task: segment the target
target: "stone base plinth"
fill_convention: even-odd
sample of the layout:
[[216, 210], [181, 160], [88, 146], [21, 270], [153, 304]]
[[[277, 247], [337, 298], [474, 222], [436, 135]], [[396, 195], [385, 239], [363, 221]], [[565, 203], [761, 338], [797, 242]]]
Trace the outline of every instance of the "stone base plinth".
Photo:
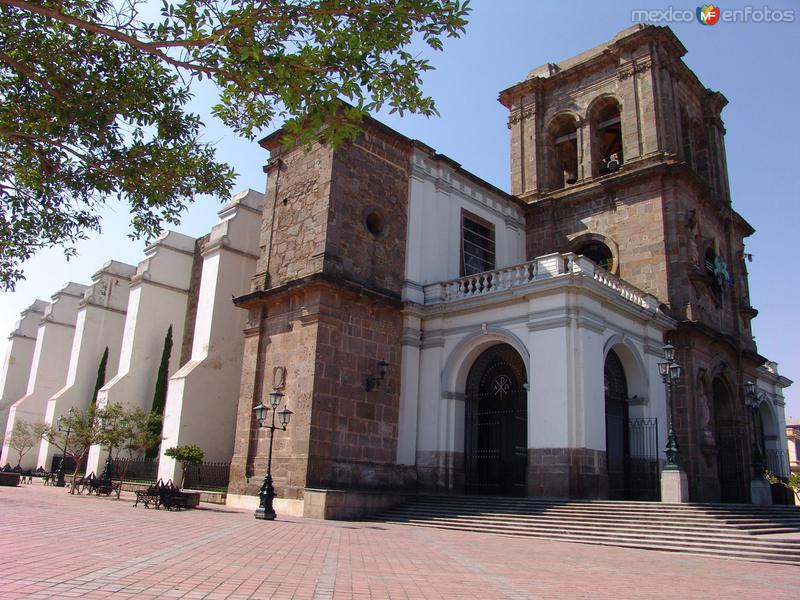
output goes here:
[[678, 469], [663, 469], [661, 476], [661, 501], [667, 503], [684, 503], [689, 501], [689, 490], [688, 481], [685, 471]]
[[20, 474], [11, 472], [0, 472], [0, 486], [7, 486], [14, 487], [19, 485], [20, 481]]
[[326, 489], [305, 488], [304, 492], [303, 511], [303, 517], [322, 519], [352, 519], [365, 517], [402, 503], [407, 500], [408, 495], [404, 493]]
[[608, 482], [605, 452], [586, 448], [537, 448], [528, 450], [527, 496], [538, 497], [584, 499], [608, 498]]
[[752, 504], [761, 505], [772, 505], [772, 494], [770, 485], [768, 481], [759, 477], [760, 478], [753, 479], [750, 484], [751, 502]]

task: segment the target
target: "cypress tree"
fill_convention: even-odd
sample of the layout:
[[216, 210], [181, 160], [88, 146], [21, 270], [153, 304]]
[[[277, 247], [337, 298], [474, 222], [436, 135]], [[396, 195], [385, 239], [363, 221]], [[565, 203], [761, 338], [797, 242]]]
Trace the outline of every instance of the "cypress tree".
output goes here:
[[91, 401], [91, 405], [96, 405], [98, 391], [105, 385], [106, 374], [106, 370], [109, 352], [108, 346], [105, 349], [98, 367], [97, 377]]
[[[170, 325], [165, 337], [161, 360], [159, 367], [153, 400], [151, 411], [162, 417], [165, 406], [168, 387], [168, 370], [172, 347], [172, 325]], [[158, 452], [158, 447], [148, 450], [146, 458], [155, 458]], [[158, 429], [157, 433], [160, 439], [163, 425], [163, 419], [157, 425]]]

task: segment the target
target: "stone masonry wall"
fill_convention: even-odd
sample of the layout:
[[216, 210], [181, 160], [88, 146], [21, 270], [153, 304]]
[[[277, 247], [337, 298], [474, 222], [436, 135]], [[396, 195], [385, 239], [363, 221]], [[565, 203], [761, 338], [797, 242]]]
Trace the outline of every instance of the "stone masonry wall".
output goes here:
[[[271, 158], [268, 168], [268, 183], [260, 241], [260, 256], [254, 281], [254, 290], [277, 286], [322, 271], [326, 240], [329, 206], [332, 153], [330, 148], [316, 142], [311, 148], [296, 147], [285, 151], [276, 141], [274, 146], [269, 146]], [[269, 270], [269, 282], [265, 283], [265, 275]]]
[[[398, 308], [387, 303], [326, 286], [320, 310], [316, 351], [316, 363], [309, 451], [308, 485], [314, 487], [383, 488], [399, 489], [406, 485], [406, 468], [395, 466], [398, 434], [400, 375], [400, 340], [402, 329], [402, 317]], [[366, 385], [368, 376], [376, 373], [377, 362], [384, 359], [389, 365], [386, 377], [375, 390], [367, 392]]]
[[526, 251], [528, 260], [552, 252], [565, 252], [575, 250], [572, 242], [589, 233], [606, 237], [606, 245], [618, 251], [615, 260], [615, 271], [620, 277], [666, 302], [669, 298], [660, 181], [652, 180], [620, 189], [613, 196], [602, 191], [590, 196], [544, 200], [530, 206], [527, 218]]
[[[366, 129], [353, 143], [344, 144], [335, 151], [332, 170], [330, 208], [328, 215], [325, 269], [327, 273], [357, 282], [371, 289], [399, 294], [404, 280], [410, 146], [406, 140], [390, 135], [376, 127]], [[372, 233], [367, 227], [367, 217], [372, 214], [378, 218], [381, 228], [379, 233]]]

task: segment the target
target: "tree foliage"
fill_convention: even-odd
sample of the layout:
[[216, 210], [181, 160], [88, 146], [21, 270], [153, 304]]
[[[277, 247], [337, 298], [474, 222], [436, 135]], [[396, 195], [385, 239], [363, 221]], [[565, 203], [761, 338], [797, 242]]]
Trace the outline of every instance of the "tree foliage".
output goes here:
[[23, 457], [41, 441], [48, 426], [41, 422], [30, 423], [24, 420], [16, 419], [8, 440], [8, 446], [16, 451], [18, 455], [17, 466], [21, 463]]
[[[152, 411], [148, 412], [138, 407], [124, 410], [120, 420], [116, 437], [112, 439], [106, 438], [106, 443], [109, 448], [109, 454], [112, 458], [118, 458], [121, 452], [125, 452], [125, 460], [120, 479], [120, 485], [117, 490], [117, 498], [120, 497], [121, 489], [127, 475], [128, 468], [132, 459], [137, 456], [145, 455], [158, 448], [161, 442], [161, 428], [162, 416]], [[113, 454], [116, 449], [117, 455]]]
[[[165, 336], [157, 377], [152, 405], [152, 412], [163, 417], [168, 389], [169, 379], [169, 363], [173, 344], [172, 333], [172, 325], [170, 325]], [[159, 421], [155, 426], [153, 433], [160, 438], [163, 426], [163, 421]], [[147, 454], [147, 458], [154, 458], [157, 451], [157, 447], [149, 450]]]
[[45, 439], [59, 450], [63, 456], [68, 457], [74, 460], [75, 466], [71, 481], [70, 492], [74, 493], [77, 474], [83, 459], [87, 454], [92, 445], [103, 443], [105, 433], [104, 428], [104, 421], [105, 415], [117, 410], [116, 405], [109, 405], [103, 408], [90, 405], [87, 409], [81, 410], [71, 409], [66, 414], [59, 418], [56, 424], [48, 426], [44, 434]]
[[98, 371], [93, 393], [91, 400], [91, 404], [96, 404], [97, 400], [97, 395], [99, 391], [105, 383], [106, 377], [107, 364], [109, 355], [109, 348], [106, 346], [98, 367]]
[[202, 0], [162, 1], [159, 13], [145, 0], [0, 0], [0, 284], [10, 288], [22, 275], [19, 265], [40, 247], [66, 245], [68, 253], [75, 242], [100, 226], [96, 209], [111, 195], [127, 200], [132, 212], [133, 236], [149, 237], [159, 232], [162, 223], [175, 223], [187, 202], [197, 193], [226, 197], [233, 180], [233, 170], [216, 158], [213, 147], [203, 140], [201, 119], [186, 110], [194, 80], [209, 78], [220, 92], [213, 113], [235, 132], [250, 139], [277, 120], [285, 119], [288, 134], [305, 142], [321, 137], [333, 145], [355, 134], [358, 118], [365, 112], [387, 106], [393, 111], [436, 115], [434, 101], [422, 93], [420, 73], [431, 68], [429, 61], [410, 49], [416, 40], [440, 51], [444, 37], [457, 37], [463, 32], [469, 10], [466, 0]]
[[191, 465], [201, 464], [204, 457], [204, 451], [194, 443], [189, 445], [168, 448], [163, 454], [181, 463], [182, 469], [182, 479], [180, 487], [184, 486], [187, 468]]

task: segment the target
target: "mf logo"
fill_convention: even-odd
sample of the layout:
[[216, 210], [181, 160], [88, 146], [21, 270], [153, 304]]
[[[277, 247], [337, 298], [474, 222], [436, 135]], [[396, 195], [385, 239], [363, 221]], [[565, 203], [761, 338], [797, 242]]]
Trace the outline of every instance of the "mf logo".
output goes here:
[[703, 25], [713, 25], [717, 23], [720, 17], [720, 11], [719, 7], [712, 4], [704, 5], [696, 8], [696, 15], [699, 22]]

